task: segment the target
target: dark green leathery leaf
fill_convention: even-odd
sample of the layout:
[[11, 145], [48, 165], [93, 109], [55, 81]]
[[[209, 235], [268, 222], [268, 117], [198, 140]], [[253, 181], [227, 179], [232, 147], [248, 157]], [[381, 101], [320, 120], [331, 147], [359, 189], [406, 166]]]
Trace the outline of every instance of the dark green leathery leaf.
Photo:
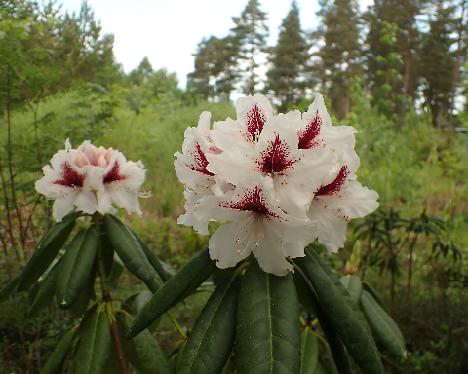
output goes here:
[[299, 318], [299, 309], [297, 296], [292, 275], [279, 277], [263, 272], [255, 260], [252, 261], [243, 278], [238, 303], [236, 340], [237, 362], [238, 372], [247, 374], [286, 373], [297, 374], [300, 370], [301, 357], [300, 352], [301, 340]]
[[340, 278], [341, 282], [348, 292], [351, 298], [356, 305], [358, 305], [361, 297], [362, 289], [363, 288], [362, 283], [359, 277], [355, 275], [345, 275]]
[[66, 308], [70, 306], [89, 282], [89, 278], [91, 277], [99, 243], [98, 233], [94, 227], [90, 227], [85, 231], [81, 231], [68, 247], [62, 260], [59, 273], [57, 285], [57, 299], [61, 308]]
[[180, 301], [198, 287], [204, 280], [210, 276], [213, 271], [215, 266], [209, 255], [208, 249], [200, 252], [196, 255], [159, 289], [156, 292], [148, 303], [143, 308], [136, 318], [129, 332], [129, 336], [135, 336], [146, 328], [154, 321]]
[[185, 345], [181, 353], [180, 364], [175, 371], [179, 374], [197, 373], [202, 374], [216, 374], [220, 372], [231, 352], [235, 334], [236, 326], [236, 308], [239, 282], [233, 273], [231, 277], [218, 285], [197, 319]]
[[336, 332], [352, 357], [365, 373], [382, 373], [383, 369], [380, 357], [366, 322], [361, 316], [360, 312], [354, 304], [345, 288], [334, 273], [331, 270], [320, 258], [318, 254], [306, 249], [307, 257], [295, 259], [295, 263], [310, 282], [317, 296], [317, 300], [330, 325]]
[[37, 291], [34, 296], [29, 309], [28, 310], [28, 316], [34, 316], [43, 308], [49, 304], [50, 304], [55, 294], [56, 286], [57, 275], [58, 273], [59, 263], [56, 263], [50, 270], [39, 279]]
[[110, 328], [106, 313], [101, 306], [92, 309], [83, 320], [79, 328], [79, 342], [76, 354], [73, 361], [74, 363], [72, 373], [81, 374], [99, 374], [104, 372], [111, 347], [111, 335]]
[[157, 257], [143, 240], [132, 230], [132, 232], [135, 237], [140, 245], [148, 260], [157, 272], [161, 279], [165, 282], [169, 280], [173, 275], [168, 272], [162, 261]]
[[301, 346], [301, 367], [300, 374], [314, 374], [318, 363], [319, 358], [318, 339], [309, 327], [306, 327], [302, 333]]
[[361, 302], [362, 308], [377, 341], [387, 352], [396, 357], [402, 359], [406, 357], [406, 350], [404, 338], [400, 330], [395, 322], [378, 303], [374, 299], [370, 293], [364, 290], [362, 295]]
[[124, 337], [129, 326], [132, 322], [132, 316], [122, 312], [117, 314], [117, 326], [122, 337], [123, 346], [125, 353], [127, 359], [135, 369], [138, 374], [169, 374], [170, 372], [168, 361], [158, 344], [150, 332], [146, 329], [137, 336], [131, 339], [127, 339]]
[[58, 344], [53, 352], [49, 357], [40, 372], [40, 374], [56, 374], [62, 372], [62, 366], [66, 356], [68, 353], [72, 345], [73, 339], [75, 335], [75, 329], [72, 329], [65, 334], [60, 340]]
[[18, 290], [23, 291], [28, 289], [47, 269], [57, 255], [73, 229], [76, 219], [79, 215], [79, 213], [72, 213], [67, 216], [59, 223], [52, 227], [43, 237], [35, 249], [33, 254], [23, 270], [18, 285]]
[[318, 318], [320, 325], [328, 343], [328, 350], [330, 351], [334, 366], [330, 368], [336, 371], [336, 370], [341, 374], [351, 373], [351, 364], [345, 348], [340, 338], [337, 333], [332, 327], [326, 315], [322, 310], [317, 300], [317, 296], [309, 280], [306, 279], [304, 273], [299, 269], [297, 267], [294, 276], [296, 285], [300, 285], [302, 289], [302, 297], [306, 299], [308, 304], [316, 317]]
[[103, 218], [106, 236], [114, 249], [128, 270], [145, 283], [150, 290], [154, 292], [162, 285], [162, 281], [157, 272], [153, 267], [145, 255], [138, 241], [135, 236], [127, 226], [120, 221], [117, 217], [107, 214]]

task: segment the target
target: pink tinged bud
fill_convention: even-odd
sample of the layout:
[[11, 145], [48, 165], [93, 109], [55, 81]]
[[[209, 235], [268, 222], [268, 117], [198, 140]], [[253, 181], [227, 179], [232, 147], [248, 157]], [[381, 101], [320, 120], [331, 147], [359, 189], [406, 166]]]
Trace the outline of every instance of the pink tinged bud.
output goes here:
[[96, 166], [98, 165], [98, 160], [100, 155], [97, 147], [96, 147], [92, 144], [86, 144], [83, 150], [84, 152], [87, 156], [89, 160], [91, 165]]
[[78, 167], [83, 167], [90, 164], [88, 163], [90, 163], [85, 153], [81, 151], [77, 151], [77, 156], [76, 154], [75, 162]]
[[104, 156], [108, 163], [109, 163], [110, 160], [113, 154], [113, 150], [114, 151], [112, 147], [111, 147], [106, 150], [105, 151]]
[[101, 154], [98, 159], [97, 166], [104, 168], [108, 165], [108, 162], [102, 154]]

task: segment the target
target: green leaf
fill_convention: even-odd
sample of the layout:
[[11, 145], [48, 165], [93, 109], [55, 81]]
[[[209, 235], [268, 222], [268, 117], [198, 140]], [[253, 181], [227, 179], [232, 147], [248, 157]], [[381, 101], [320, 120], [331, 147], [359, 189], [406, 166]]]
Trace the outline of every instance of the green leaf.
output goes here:
[[392, 355], [401, 359], [405, 358], [407, 354], [403, 335], [396, 323], [380, 306], [374, 299], [370, 293], [364, 290], [362, 295], [361, 302], [362, 308], [372, 330], [377, 342]]
[[213, 271], [215, 266], [214, 262], [209, 257], [208, 249], [200, 252], [185, 265], [155, 293], [151, 299], [143, 308], [136, 318], [128, 334], [131, 337], [135, 336], [149, 326], [154, 320], [158, 318], [198, 287], [204, 280], [210, 276]]
[[300, 374], [314, 374], [317, 366], [319, 357], [318, 342], [317, 338], [310, 328], [306, 327], [302, 334], [301, 347], [301, 369]]
[[146, 257], [150, 263], [156, 271], [161, 279], [165, 282], [169, 280], [172, 276], [173, 275], [168, 272], [167, 272], [163, 264], [159, 259], [152, 251], [144, 241], [132, 230], [133, 235], [134, 235], [141, 247]]
[[387, 312], [388, 312], [387, 308], [381, 296], [369, 283], [365, 282], [363, 282], [363, 289], [369, 292], [373, 297], [376, 302]]
[[95, 306], [84, 319], [79, 330], [79, 335], [80, 339], [77, 352], [74, 358], [74, 366], [72, 372], [78, 374], [96, 374], [103, 373], [105, 369], [107, 360], [109, 356], [111, 347], [111, 335], [108, 320], [105, 311]]
[[23, 270], [18, 286], [18, 290], [23, 291], [28, 289], [47, 269], [57, 255], [73, 229], [76, 219], [79, 215], [79, 213], [72, 213], [65, 217], [62, 221], [51, 228], [43, 237]]
[[[123, 343], [126, 357], [135, 369], [138, 374], [170, 374], [169, 364], [164, 354], [160, 348], [157, 342], [149, 331], [146, 329], [133, 339], [123, 339]], [[117, 316], [117, 322], [120, 333], [124, 336], [129, 326], [132, 322], [132, 318], [128, 314], [120, 313]]]
[[85, 231], [81, 231], [66, 250], [65, 254], [61, 262], [57, 285], [57, 299], [61, 308], [68, 308], [74, 301], [85, 286], [89, 284], [89, 280], [92, 274], [94, 264], [96, 257], [99, 240], [96, 228], [92, 226]]
[[310, 250], [306, 250], [306, 257], [295, 259], [295, 262], [299, 269], [310, 283], [314, 293], [317, 295], [317, 300], [323, 313], [326, 317], [331, 327], [338, 335], [350, 354], [365, 373], [383, 373], [383, 369], [379, 354], [365, 321], [351, 299], [348, 293], [340, 281], [327, 265], [323, 263], [319, 255]]
[[236, 330], [236, 311], [239, 283], [234, 275], [229, 279], [217, 286], [198, 318], [181, 353], [182, 356], [180, 360], [181, 364], [176, 371], [179, 374], [190, 374], [194, 373], [205, 374], [219, 374], [231, 352]]
[[67, 309], [69, 313], [76, 318], [80, 318], [87, 311], [89, 303], [96, 298], [95, 287], [94, 289], [96, 274], [96, 269], [94, 268], [92, 273], [88, 280], [87, 284], [85, 286], [75, 299], [68, 309]]
[[114, 249], [105, 232], [105, 227], [102, 221], [99, 227], [100, 233], [100, 254], [102, 258], [104, 266], [104, 270], [107, 277], [111, 277], [110, 276], [113, 270], [114, 258]]
[[298, 373], [300, 369], [301, 358], [300, 353], [301, 340], [299, 318], [299, 309], [297, 296], [292, 275], [279, 277], [263, 272], [254, 259], [247, 270], [242, 281], [238, 307], [236, 344], [237, 350], [237, 367], [239, 373], [253, 373], [257, 374], [268, 373]]
[[40, 374], [54, 374], [61, 373], [63, 362], [65, 358], [71, 347], [75, 333], [75, 329], [72, 329], [65, 334], [60, 340], [57, 346], [46, 362], [44, 366], [40, 372]]
[[332, 327], [327, 317], [323, 312], [317, 300], [317, 296], [314, 291], [308, 280], [304, 279], [303, 273], [299, 270], [294, 273], [295, 285], [300, 285], [302, 292], [302, 297], [307, 300], [307, 303], [318, 319], [322, 330], [327, 340], [328, 344], [327, 348], [330, 352], [333, 359], [332, 361], [335, 367], [331, 368], [339, 371], [338, 372], [342, 374], [351, 373], [351, 366], [347, 352], [340, 338], [336, 332]]
[[359, 277], [354, 275], [345, 275], [340, 278], [341, 282], [348, 292], [353, 302], [357, 305], [359, 305], [360, 297], [361, 299], [362, 287], [363, 289], [362, 283]]
[[315, 374], [329, 374], [325, 368], [322, 364], [322, 363], [319, 362], [314, 373]]
[[144, 282], [151, 291], [155, 291], [161, 286], [162, 282], [158, 274], [146, 257], [141, 247], [136, 238], [128, 227], [121, 222], [117, 217], [107, 214], [103, 219], [107, 238], [118, 255], [129, 271]]
[[60, 262], [57, 262], [52, 268], [49, 272], [39, 279], [38, 283], [38, 287], [33, 299], [32, 304], [28, 310], [28, 316], [35, 316], [41, 309], [50, 304], [55, 294], [56, 286], [57, 275]]

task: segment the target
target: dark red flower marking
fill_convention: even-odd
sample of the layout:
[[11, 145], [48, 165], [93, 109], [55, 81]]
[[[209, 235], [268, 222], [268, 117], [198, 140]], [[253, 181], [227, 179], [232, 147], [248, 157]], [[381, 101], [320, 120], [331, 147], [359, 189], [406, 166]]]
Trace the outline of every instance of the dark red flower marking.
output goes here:
[[275, 139], [271, 141], [267, 148], [261, 153], [260, 158], [257, 162], [258, 167], [261, 172], [266, 174], [275, 173], [279, 174], [283, 172], [287, 169], [292, 168], [298, 160], [292, 159], [289, 150], [289, 146], [283, 142], [280, 138], [279, 134], [276, 134]]
[[247, 130], [251, 136], [251, 140], [255, 140], [262, 131], [264, 125], [266, 121], [266, 118], [262, 110], [257, 106], [259, 105], [255, 104], [249, 111], [246, 116], [247, 122]]
[[317, 192], [316, 191], [315, 196], [326, 196], [333, 195], [338, 193], [345, 182], [349, 173], [348, 169], [346, 165], [345, 165], [340, 168], [340, 169], [337, 175], [334, 180], [330, 183], [324, 186], [321, 186]]
[[206, 175], [213, 176], [214, 174], [207, 169], [207, 167], [209, 163], [199, 143], [195, 143], [195, 150], [191, 152], [191, 154], [193, 158], [193, 163], [189, 165], [190, 164], [186, 164], [186, 166], [192, 170], [202, 173]]
[[257, 214], [263, 216], [268, 216], [280, 219], [280, 216], [271, 211], [267, 206], [260, 187], [256, 186], [254, 189], [246, 191], [240, 201], [233, 203], [232, 202], [221, 204], [221, 206], [228, 208], [235, 209], [243, 211], [249, 211]]
[[123, 180], [127, 177], [120, 174], [120, 169], [119, 165], [116, 161], [113, 166], [107, 173], [103, 178], [103, 182], [104, 184], [108, 184], [113, 182]]
[[53, 183], [60, 185], [68, 187], [83, 187], [83, 183], [85, 178], [85, 176], [79, 173], [74, 169], [71, 166], [68, 162], [65, 162], [62, 166], [62, 172], [61, 170], [62, 178], [62, 179], [56, 181]]
[[306, 128], [298, 133], [298, 139], [299, 137], [298, 146], [299, 149], [307, 149], [312, 148], [318, 145], [317, 136], [319, 135], [322, 124], [322, 120], [317, 111], [315, 115], [312, 119], [307, 125]]

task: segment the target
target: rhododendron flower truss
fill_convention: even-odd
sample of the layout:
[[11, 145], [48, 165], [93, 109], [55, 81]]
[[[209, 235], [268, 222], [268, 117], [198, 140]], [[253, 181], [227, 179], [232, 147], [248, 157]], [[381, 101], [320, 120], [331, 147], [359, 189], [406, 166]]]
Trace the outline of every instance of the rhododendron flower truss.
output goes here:
[[306, 113], [292, 111], [285, 114], [274, 114], [271, 105], [263, 94], [240, 98], [236, 104], [237, 118], [214, 123], [211, 129], [209, 114], [205, 112], [201, 115], [198, 128], [187, 128], [181, 153], [176, 153], [175, 167], [178, 178], [185, 185], [186, 211], [177, 222], [191, 226], [201, 234], [207, 235], [209, 221], [227, 222], [215, 232], [210, 241], [210, 254], [220, 268], [232, 267], [253, 252], [263, 270], [278, 275], [285, 275], [291, 268], [286, 258], [304, 257], [304, 246], [317, 239], [333, 251], [344, 244], [347, 221], [351, 218], [361, 217], [373, 211], [377, 206], [377, 193], [361, 186], [356, 179], [356, 171], [359, 166], [359, 158], [354, 150], [355, 140], [355, 130], [348, 126], [333, 126], [322, 96], [318, 94]]
[[138, 201], [140, 187], [145, 179], [145, 170], [140, 162], [127, 161], [124, 155], [120, 152], [111, 148], [97, 147], [87, 141], [83, 142], [77, 149], [73, 149], [67, 138], [64, 150], [58, 151], [53, 157], [50, 164], [43, 168], [44, 176], [36, 182], [35, 186], [37, 191], [49, 198], [55, 200], [53, 210], [54, 218], [58, 221], [75, 208], [80, 211], [90, 214], [97, 212], [102, 214], [109, 213], [114, 213], [117, 207], [126, 209], [129, 213], [134, 212], [141, 213]]

